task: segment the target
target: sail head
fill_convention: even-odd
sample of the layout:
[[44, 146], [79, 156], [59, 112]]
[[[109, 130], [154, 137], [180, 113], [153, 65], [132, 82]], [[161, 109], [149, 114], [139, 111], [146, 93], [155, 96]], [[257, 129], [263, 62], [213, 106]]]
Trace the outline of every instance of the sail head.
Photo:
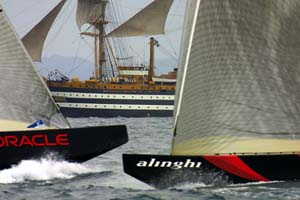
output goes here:
[[0, 81], [0, 126], [1, 131], [14, 130], [25, 130], [27, 126], [38, 120], [44, 120], [46, 127], [68, 127], [68, 123], [59, 111], [52, 98], [44, 82], [40, 77], [34, 66], [30, 57], [4, 11], [0, 4], [0, 72], [1, 76]]
[[210, 154], [226, 154], [300, 152], [300, 60], [298, 56], [300, 49], [300, 39], [297, 35], [300, 31], [300, 2], [296, 1], [264, 0], [266, 1], [254, 0], [237, 1], [233, 0], [201, 0], [198, 9], [193, 11], [196, 15], [195, 19], [185, 20], [192, 25], [195, 30], [190, 34], [184, 35], [183, 42], [189, 43], [188, 47], [189, 51], [181, 60], [187, 59], [185, 63], [185, 67], [179, 75], [182, 80], [179, 86], [182, 90], [176, 93], [177, 99], [175, 132], [172, 148], [172, 154], [176, 155], [183, 154], [189, 155]]

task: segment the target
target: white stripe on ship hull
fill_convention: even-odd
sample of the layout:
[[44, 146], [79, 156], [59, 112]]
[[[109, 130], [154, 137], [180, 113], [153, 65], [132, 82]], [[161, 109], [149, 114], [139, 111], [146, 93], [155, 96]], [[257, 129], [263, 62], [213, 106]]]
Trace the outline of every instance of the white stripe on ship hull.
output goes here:
[[96, 99], [109, 99], [128, 100], [174, 100], [174, 95], [142, 95], [132, 94], [134, 95], [126, 94], [106, 94], [88, 93], [84, 93], [64, 92], [52, 92], [52, 96], [60, 97], [73, 98], [77, 98]]
[[62, 108], [76, 108], [95, 109], [105, 109], [124, 110], [173, 110], [174, 108], [174, 106], [164, 105], [138, 105], [120, 104], [97, 104], [75, 103], [57, 103], [58, 106]]

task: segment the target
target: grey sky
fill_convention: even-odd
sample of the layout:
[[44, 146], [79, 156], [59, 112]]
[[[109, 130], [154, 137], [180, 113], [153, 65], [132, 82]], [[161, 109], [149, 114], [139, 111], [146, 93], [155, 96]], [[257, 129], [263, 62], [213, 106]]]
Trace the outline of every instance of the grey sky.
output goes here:
[[[79, 35], [79, 31], [75, 22], [76, 0], [69, 0], [64, 7], [61, 13], [55, 23], [46, 41], [43, 54], [43, 58], [48, 58], [57, 55], [68, 57], [76, 57], [88, 60], [92, 63], [93, 59], [91, 45], [88, 39], [82, 40]], [[176, 59], [171, 57], [178, 56], [180, 44], [182, 23], [183, 22], [184, 12], [185, 0], [175, 0], [168, 17], [166, 31], [167, 35], [154, 36], [160, 42], [161, 46], [156, 51], [156, 64], [158, 73], [172, 70], [177, 64]], [[0, 1], [20, 36], [24, 36], [37, 22], [59, 2], [59, 0], [0, 0]], [[57, 68], [64, 72], [71, 72], [66, 75], [73, 76], [77, 75], [81, 78], [86, 78], [93, 72], [93, 66], [87, 66], [83, 63], [77, 63], [75, 58], [74, 61], [64, 68], [57, 66], [49, 66], [49, 62], [42, 65], [38, 65], [39, 70], [44, 74], [48, 71]], [[130, 45], [134, 50], [135, 54], [139, 54], [139, 56], [147, 65], [149, 52], [148, 47], [148, 43], [149, 37], [135, 37], [126, 39]], [[125, 17], [129, 17], [133, 15], [139, 10], [151, 2], [151, 0], [117, 0], [122, 8]], [[166, 51], [172, 55], [172, 56], [167, 55]], [[55, 63], [55, 65], [59, 65], [59, 63]]]

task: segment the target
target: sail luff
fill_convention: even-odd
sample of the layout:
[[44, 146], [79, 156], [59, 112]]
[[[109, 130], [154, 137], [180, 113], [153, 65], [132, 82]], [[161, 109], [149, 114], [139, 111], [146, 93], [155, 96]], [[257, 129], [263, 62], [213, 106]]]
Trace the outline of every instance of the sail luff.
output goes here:
[[33, 61], [41, 61], [42, 53], [44, 44], [51, 27], [57, 16], [66, 2], [66, 0], [62, 0], [59, 4], [52, 9], [43, 19], [26, 34], [22, 39], [22, 41]]
[[[10, 130], [15, 130], [26, 129], [26, 124], [28, 125], [37, 120], [43, 120], [47, 127], [68, 127], [68, 123], [59, 111], [50, 94], [44, 82], [38, 74], [29, 55], [5, 13], [0, 5], [0, 54], [0, 72], [1, 76], [0, 81], [0, 121], [13, 122], [10, 124], [17, 124], [17, 127], [14, 127]], [[2, 129], [9, 127], [0, 127]]]
[[[177, 132], [176, 126], [178, 117], [180, 110], [181, 103], [186, 76], [190, 54], [193, 39], [194, 35], [195, 27], [199, 10], [199, 8], [201, 0], [197, 0], [195, 1], [188, 1], [186, 8], [185, 15], [184, 27], [182, 35], [179, 61], [178, 62], [179, 64], [177, 78], [177, 83], [178, 87], [176, 89], [175, 107], [174, 112], [174, 121], [172, 147], [171, 149], [173, 149], [174, 142], [176, 135], [176, 130]], [[187, 41], [186, 38], [190, 38]]]
[[168, 14], [174, 0], [155, 0], [150, 4], [125, 22], [114, 30], [107, 34], [108, 37], [121, 37], [142, 36], [148, 35], [165, 34], [165, 25]]
[[[174, 124], [176, 124], [177, 118], [180, 111], [180, 107], [181, 103], [185, 80], [187, 71], [191, 48], [194, 35], [195, 28], [200, 2], [202, 0], [198, 0], [194, 1], [190, 1], [190, 3], [186, 8], [186, 13], [184, 31], [182, 37], [182, 43], [181, 47], [180, 52], [179, 69], [178, 75], [177, 79], [181, 79], [177, 83], [179, 82], [180, 87], [177, 87], [176, 96], [177, 96], [175, 104], [176, 104], [176, 109], [174, 110], [175, 122]], [[190, 12], [192, 8], [196, 10], [194, 12]], [[183, 40], [187, 37], [190, 39], [187, 41]]]

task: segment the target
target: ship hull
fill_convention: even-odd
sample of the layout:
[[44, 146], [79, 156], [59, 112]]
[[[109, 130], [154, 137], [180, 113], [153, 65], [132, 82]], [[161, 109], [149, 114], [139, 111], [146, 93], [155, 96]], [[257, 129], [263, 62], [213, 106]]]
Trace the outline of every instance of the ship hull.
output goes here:
[[217, 185], [234, 184], [240, 183], [255, 182], [286, 181], [300, 180], [300, 156], [297, 154], [260, 155], [225, 155], [203, 156], [176, 156], [154, 155], [135, 155], [123, 154], [123, 166], [126, 173], [144, 182], [157, 188], [167, 188], [190, 183], [201, 183]]
[[64, 116], [73, 118], [84, 117], [173, 117], [174, 101], [174, 91], [116, 91], [95, 89], [79, 88], [69, 88], [49, 87], [54, 98], [57, 104], [60, 108]]
[[39, 159], [50, 155], [59, 160], [65, 160], [73, 162], [84, 162], [108, 151], [126, 143], [128, 139], [127, 131], [125, 126], [109, 126], [105, 127], [93, 127], [81, 128], [59, 129], [40, 130], [20, 131], [0, 132], [0, 153], [1, 157], [0, 162], [0, 169], [4, 169], [16, 164], [23, 160], [34, 159]]
[[61, 112], [67, 117], [75, 118], [86, 117], [101, 117], [105, 118], [120, 117], [172, 117], [173, 113], [173, 111], [167, 111], [161, 110], [157, 111], [153, 110], [126, 110], [106, 109], [97, 109], [77, 108], [69, 108], [63, 107], [62, 109], [61, 107]]

